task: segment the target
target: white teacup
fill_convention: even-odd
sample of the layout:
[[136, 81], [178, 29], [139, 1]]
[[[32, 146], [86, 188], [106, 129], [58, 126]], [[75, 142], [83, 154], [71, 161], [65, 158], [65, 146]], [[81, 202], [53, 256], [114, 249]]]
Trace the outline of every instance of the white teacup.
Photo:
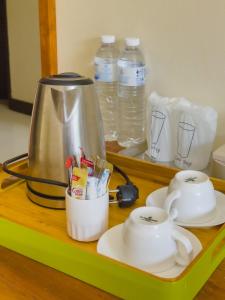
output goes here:
[[[159, 272], [167, 270], [173, 266], [175, 262], [181, 265], [186, 265], [190, 262], [192, 255], [192, 245], [188, 238], [187, 238], [176, 229], [172, 221], [166, 211], [160, 208], [154, 207], [139, 207], [131, 212], [123, 227], [124, 253], [128, 262], [134, 266], [141, 268], [148, 269], [154, 272]], [[183, 244], [183, 248], [179, 246]]]
[[165, 201], [164, 205], [164, 209], [178, 221], [192, 223], [202, 222], [206, 222], [212, 218], [214, 214], [216, 206], [216, 198], [214, 188], [212, 183], [209, 178], [206, 174], [199, 171], [185, 170], [177, 173], [170, 183], [168, 190], [168, 195]]

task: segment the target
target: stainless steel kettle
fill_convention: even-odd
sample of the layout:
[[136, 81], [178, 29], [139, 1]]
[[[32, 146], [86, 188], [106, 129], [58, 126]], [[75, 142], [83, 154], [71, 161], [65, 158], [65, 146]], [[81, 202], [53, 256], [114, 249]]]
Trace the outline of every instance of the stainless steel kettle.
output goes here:
[[40, 205], [53, 208], [65, 208], [65, 203], [64, 199], [65, 193], [65, 187], [38, 182], [38, 178], [51, 180], [68, 183], [68, 178], [65, 166], [66, 158], [70, 155], [75, 155], [80, 148], [83, 148], [87, 157], [91, 158], [97, 155], [102, 158], [105, 158], [105, 150], [102, 119], [99, 106], [95, 92], [94, 84], [92, 80], [73, 73], [64, 73], [58, 75], [42, 78], [39, 83], [32, 114], [30, 137], [30, 143], [28, 156], [29, 166], [28, 173], [30, 177], [36, 178], [36, 180], [27, 180], [27, 192], [29, 199]]

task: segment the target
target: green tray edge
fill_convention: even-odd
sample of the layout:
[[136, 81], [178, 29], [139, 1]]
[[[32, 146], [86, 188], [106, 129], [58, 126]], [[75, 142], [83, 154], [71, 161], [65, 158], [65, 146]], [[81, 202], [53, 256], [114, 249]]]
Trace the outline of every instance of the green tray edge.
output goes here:
[[[185, 299], [192, 299], [200, 289], [223, 258], [225, 254], [225, 250], [223, 247], [212, 263], [212, 254], [215, 247], [214, 242], [199, 260], [194, 264], [191, 270], [182, 278], [172, 282], [161, 280], [143, 272], [133, 269], [97, 254], [82, 250], [76, 247], [37, 231], [2, 218], [0, 218], [0, 245], [32, 259], [85, 282], [124, 299], [146, 299], [147, 295], [155, 299]], [[225, 236], [225, 230], [217, 237], [215, 245]]]

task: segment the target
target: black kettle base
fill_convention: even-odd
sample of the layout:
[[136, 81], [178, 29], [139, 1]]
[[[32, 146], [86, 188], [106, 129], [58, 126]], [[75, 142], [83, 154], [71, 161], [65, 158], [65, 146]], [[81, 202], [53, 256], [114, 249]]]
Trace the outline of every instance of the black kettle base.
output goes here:
[[27, 184], [27, 195], [30, 200], [34, 203], [40, 206], [47, 208], [55, 209], [59, 209], [61, 210], [65, 209], [65, 198], [56, 196], [56, 197], [43, 194], [38, 192], [34, 190]]

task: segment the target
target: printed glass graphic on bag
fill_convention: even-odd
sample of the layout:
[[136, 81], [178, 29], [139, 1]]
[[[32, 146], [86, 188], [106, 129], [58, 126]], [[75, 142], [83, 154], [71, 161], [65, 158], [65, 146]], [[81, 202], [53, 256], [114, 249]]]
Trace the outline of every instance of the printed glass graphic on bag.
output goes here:
[[194, 126], [191, 124], [184, 122], [179, 122], [178, 128], [177, 143], [178, 141], [177, 151], [178, 155], [182, 158], [188, 158], [191, 148], [194, 137], [195, 131], [195, 126]]
[[152, 111], [151, 130], [151, 156], [153, 159], [157, 159], [157, 157], [160, 151], [160, 148], [157, 147], [157, 145], [159, 141], [161, 133], [165, 123], [166, 117], [166, 115], [159, 111]]

